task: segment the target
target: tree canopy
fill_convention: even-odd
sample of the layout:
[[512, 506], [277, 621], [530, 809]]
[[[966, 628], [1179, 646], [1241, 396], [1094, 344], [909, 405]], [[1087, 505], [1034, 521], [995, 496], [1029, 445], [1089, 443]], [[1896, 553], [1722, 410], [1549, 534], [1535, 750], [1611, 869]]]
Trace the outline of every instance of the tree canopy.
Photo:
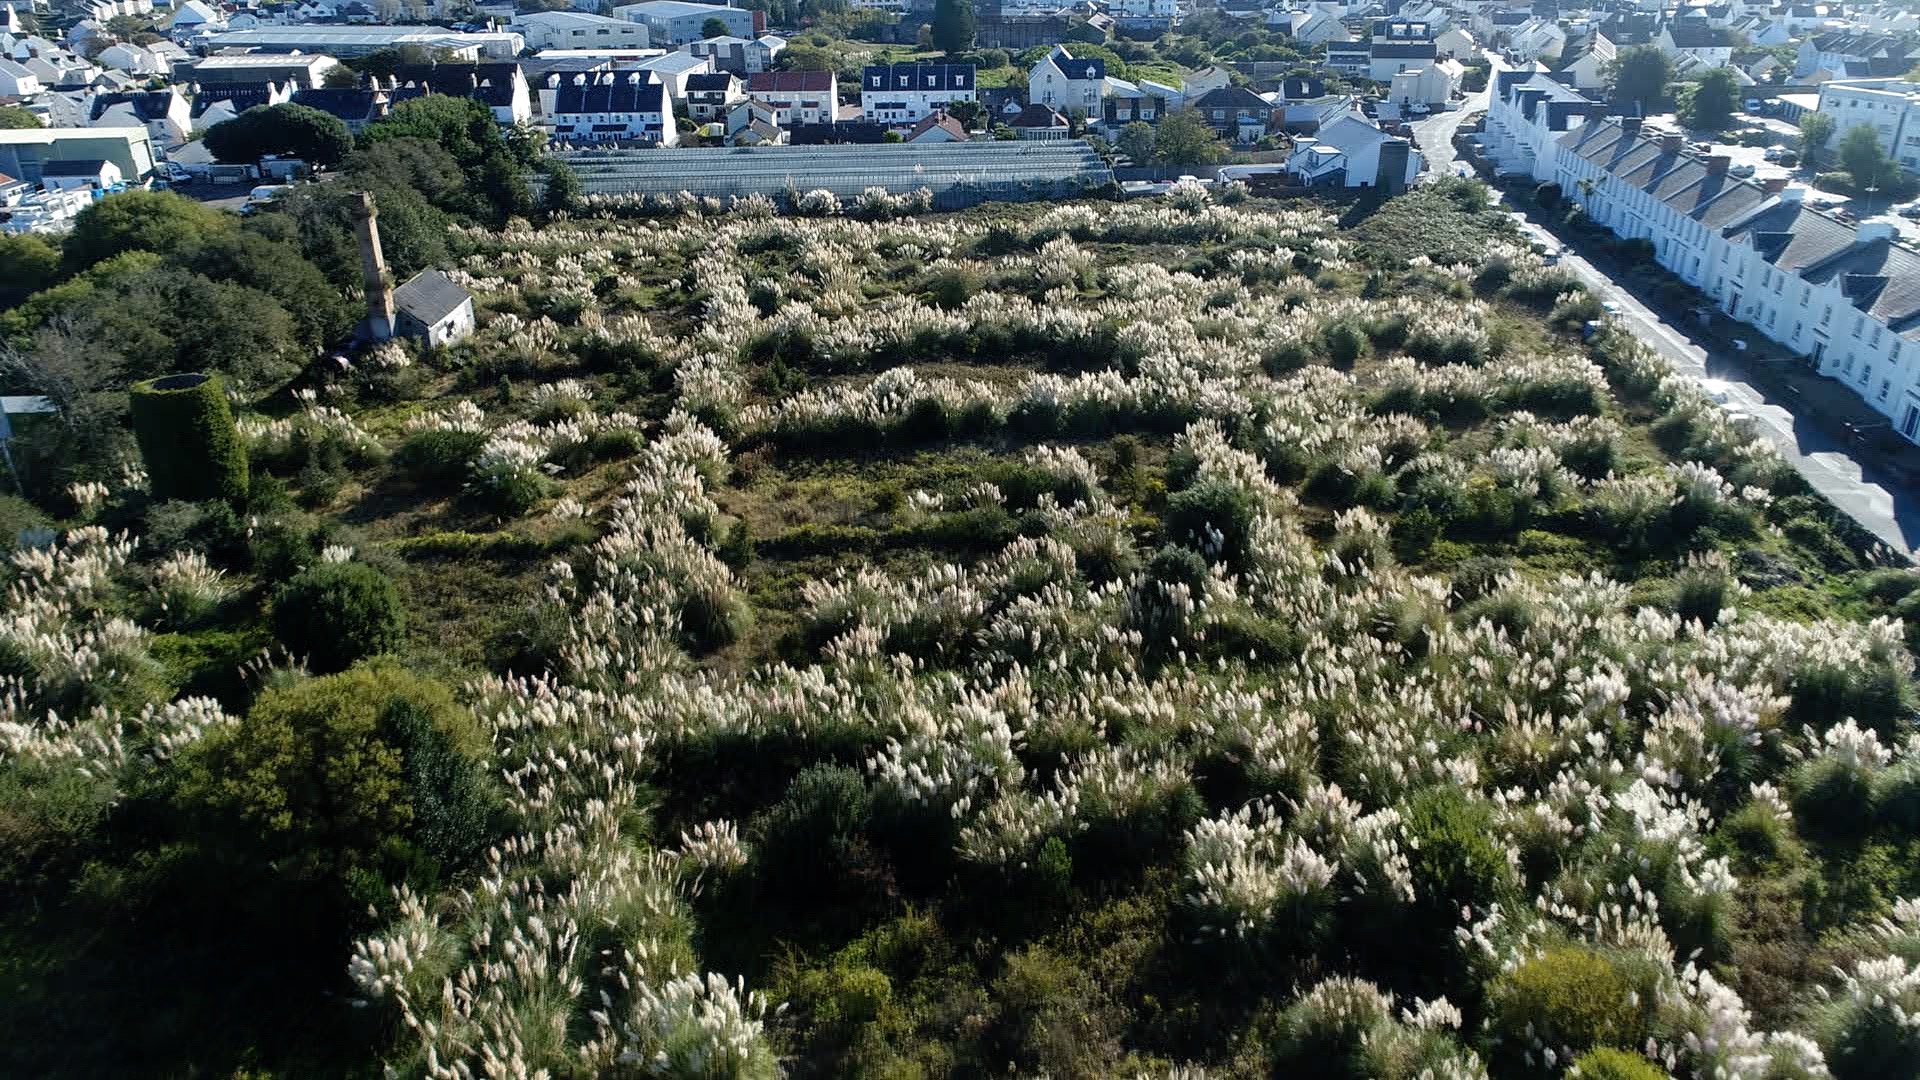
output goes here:
[[205, 145], [218, 161], [230, 163], [253, 163], [268, 155], [292, 156], [317, 166], [330, 167], [339, 163], [353, 149], [353, 138], [344, 123], [332, 115], [310, 107], [288, 103], [250, 108], [233, 119], [213, 126], [204, 135]]
[[1799, 122], [1801, 131], [1802, 155], [1805, 165], [1809, 168], [1815, 167], [1816, 159], [1824, 155], [1838, 126], [1830, 115], [1818, 112], [1803, 114]]
[[1738, 105], [1739, 86], [1731, 71], [1725, 68], [1716, 68], [1708, 71], [1699, 79], [1693, 90], [1684, 119], [1687, 126], [1695, 130], [1718, 131], [1723, 129], [1731, 122]]
[[24, 107], [14, 105], [0, 106], [0, 129], [25, 129], [40, 128], [45, 126], [39, 117]]
[[1617, 107], [1636, 107], [1641, 115], [1654, 111], [1665, 95], [1673, 70], [1671, 61], [1657, 46], [1643, 45], [1621, 50], [1606, 72], [1611, 99]]
[[976, 33], [976, 18], [972, 0], [937, 0], [931, 25], [932, 40], [935, 47], [950, 55], [956, 54], [972, 47]]
[[1864, 124], [1851, 127], [1842, 138], [1837, 150], [1837, 159], [1841, 168], [1848, 173], [1855, 190], [1864, 191], [1869, 188], [1884, 188], [1897, 177], [1898, 166], [1884, 150], [1874, 129]]
[[237, 218], [172, 192], [129, 191], [101, 199], [78, 214], [64, 245], [66, 267], [74, 273], [126, 251], [146, 251], [169, 257], [198, 244], [203, 238], [236, 228]]
[[1154, 140], [1156, 156], [1164, 163], [1178, 165], [1200, 165], [1216, 163], [1226, 155], [1227, 147], [1218, 134], [1197, 114], [1189, 110], [1174, 113], [1162, 121]]

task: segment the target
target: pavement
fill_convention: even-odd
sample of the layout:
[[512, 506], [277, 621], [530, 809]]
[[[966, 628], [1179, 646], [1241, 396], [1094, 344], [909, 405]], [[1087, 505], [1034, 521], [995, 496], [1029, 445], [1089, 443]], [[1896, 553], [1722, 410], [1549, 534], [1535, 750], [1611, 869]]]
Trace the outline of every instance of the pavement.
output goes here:
[[[1519, 211], [1511, 211], [1523, 232], [1549, 250], [1562, 252], [1559, 265], [1583, 281], [1596, 295], [1619, 305], [1618, 317], [1635, 336], [1658, 351], [1677, 372], [1701, 380], [1715, 380], [1717, 394], [1726, 406], [1746, 413], [1757, 435], [1772, 443], [1816, 491], [1894, 549], [1911, 560], [1920, 541], [1920, 495], [1879, 472], [1809, 420], [1795, 415], [1767, 389], [1750, 382], [1744, 367], [1719, 348], [1726, 342], [1705, 343], [1686, 330], [1667, 323], [1622, 285]], [[1490, 91], [1468, 96], [1459, 109], [1431, 117], [1413, 126], [1430, 167], [1425, 180], [1455, 172], [1454, 134], [1466, 116], [1486, 109]], [[1495, 73], [1506, 66], [1495, 58]]]

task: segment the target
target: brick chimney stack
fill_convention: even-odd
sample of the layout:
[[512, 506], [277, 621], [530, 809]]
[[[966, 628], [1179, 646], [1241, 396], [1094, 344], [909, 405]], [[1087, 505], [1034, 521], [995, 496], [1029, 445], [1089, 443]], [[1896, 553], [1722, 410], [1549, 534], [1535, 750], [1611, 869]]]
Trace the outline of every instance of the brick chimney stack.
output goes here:
[[368, 304], [367, 327], [369, 336], [376, 341], [392, 338], [395, 326], [395, 311], [393, 295], [379, 238], [374, 200], [371, 192], [359, 192], [354, 195], [354, 221], [362, 258], [363, 284]]
[[1727, 155], [1713, 155], [1706, 160], [1706, 170], [1709, 175], [1723, 175], [1727, 173], [1731, 163], [1731, 158]]

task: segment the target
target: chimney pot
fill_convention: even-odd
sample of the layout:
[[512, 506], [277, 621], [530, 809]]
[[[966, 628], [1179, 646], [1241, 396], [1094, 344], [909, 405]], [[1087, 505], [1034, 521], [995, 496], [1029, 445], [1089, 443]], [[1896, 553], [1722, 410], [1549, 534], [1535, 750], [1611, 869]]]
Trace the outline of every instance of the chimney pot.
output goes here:
[[1769, 194], [1780, 194], [1788, 183], [1788, 177], [1772, 177], [1764, 180], [1759, 184], [1762, 190]]

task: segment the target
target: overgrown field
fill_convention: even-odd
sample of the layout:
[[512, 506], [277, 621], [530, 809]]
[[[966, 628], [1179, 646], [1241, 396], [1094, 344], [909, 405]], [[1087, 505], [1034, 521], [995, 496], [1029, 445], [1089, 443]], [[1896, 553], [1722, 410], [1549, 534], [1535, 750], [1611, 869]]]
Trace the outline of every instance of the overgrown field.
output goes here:
[[1581, 337], [1600, 305], [1519, 242], [1476, 185], [1435, 184], [1342, 229], [1332, 211], [1179, 188], [1166, 201], [1001, 207], [952, 216], [776, 218], [769, 202], [617, 208], [625, 215], [456, 233], [457, 275], [479, 298], [481, 331], [443, 352], [385, 347], [330, 381], [267, 395], [240, 415], [254, 474], [243, 504], [156, 502], [129, 476], [74, 489], [75, 514], [17, 553], [0, 636], [11, 709], [0, 734], [5, 976], [9, 1074], [803, 1077], [1170, 1076], [1890, 1078], [1920, 1071], [1920, 754], [1906, 618], [1920, 613], [1920, 576], [1880, 560], [1782, 461], [1619, 329]]

